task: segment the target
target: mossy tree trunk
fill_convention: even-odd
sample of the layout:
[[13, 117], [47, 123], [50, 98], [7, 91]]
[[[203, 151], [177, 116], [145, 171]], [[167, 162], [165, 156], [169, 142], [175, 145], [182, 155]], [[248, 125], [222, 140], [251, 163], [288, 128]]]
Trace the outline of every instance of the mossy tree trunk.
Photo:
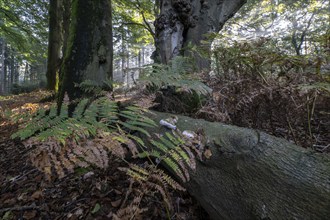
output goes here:
[[[277, 138], [259, 131], [202, 120], [182, 116], [178, 116], [178, 122], [177, 126], [181, 131], [186, 130], [196, 131], [201, 128], [210, 142], [211, 157], [198, 164], [196, 170], [190, 172], [191, 178], [186, 185], [188, 192], [196, 198], [210, 215], [212, 219], [317, 219], [328, 219], [330, 215], [330, 156], [325, 154], [317, 153], [295, 145], [283, 139]], [[156, 121], [170, 117], [167, 113], [154, 112], [151, 116]], [[152, 132], [163, 133], [163, 129], [158, 130], [153, 129]]]
[[61, 49], [63, 45], [63, 36], [62, 27], [63, 19], [62, 15], [63, 9], [63, 0], [50, 0], [49, 7], [49, 28], [48, 53], [47, 70], [46, 74], [47, 80], [47, 89], [55, 91], [56, 85], [56, 80], [58, 76], [61, 62]]
[[[246, 0], [173, 0], [162, 0], [160, 7], [160, 13], [155, 22], [156, 33], [155, 46], [156, 46], [155, 61], [166, 64], [174, 57], [180, 55], [193, 57], [199, 70], [210, 68], [210, 59], [209, 59], [212, 40], [210, 34], [219, 32], [227, 20], [233, 16], [246, 2]], [[190, 46], [202, 48], [201, 54], [189, 51]]]
[[58, 103], [60, 107], [66, 92], [71, 101], [78, 99], [84, 95], [83, 92], [75, 86], [86, 80], [90, 80], [101, 86], [105, 80], [112, 80], [112, 55], [113, 51], [112, 44], [112, 33], [111, 10], [111, 1], [107, 0], [73, 0], [71, 7], [71, 20], [69, 33], [64, 60], [61, 71], [59, 93]]

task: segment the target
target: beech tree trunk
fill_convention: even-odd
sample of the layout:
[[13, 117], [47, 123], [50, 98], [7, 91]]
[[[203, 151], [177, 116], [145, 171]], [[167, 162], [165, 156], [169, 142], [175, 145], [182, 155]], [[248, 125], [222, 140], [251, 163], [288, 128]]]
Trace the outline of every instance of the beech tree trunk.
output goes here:
[[5, 55], [6, 43], [4, 39], [0, 38], [1, 53], [0, 55], [1, 57], [0, 62], [1, 66], [0, 73], [0, 95], [3, 95], [4, 94], [4, 90], [5, 80], [4, 81], [5, 75]]
[[71, 8], [71, 21], [68, 40], [66, 48], [66, 52], [62, 68], [60, 81], [59, 98], [58, 103], [60, 107], [65, 93], [69, 96], [70, 100], [75, 100], [83, 96], [83, 92], [75, 86], [86, 80], [90, 80], [102, 85], [105, 80], [112, 80], [112, 34], [111, 11], [111, 1], [107, 0], [73, 0]]
[[[156, 62], [160, 62], [167, 65], [172, 58], [179, 55], [184, 56], [190, 56], [194, 58], [198, 69], [201, 70], [210, 68], [210, 60], [209, 58], [212, 40], [213, 39], [210, 34], [219, 32], [227, 20], [233, 16], [246, 2], [246, 0], [162, 0], [160, 6], [160, 14], [155, 22], [156, 34], [155, 47], [156, 45], [156, 52], [154, 58]], [[199, 53], [189, 51], [190, 44], [192, 46], [202, 47], [204, 50]]]
[[[295, 145], [283, 139], [277, 138], [255, 130], [190, 118], [178, 115], [178, 128], [182, 131], [186, 129], [195, 131], [199, 128], [203, 129], [207, 138], [211, 141], [210, 149], [213, 155], [204, 162], [198, 163], [196, 171], [190, 171], [191, 179], [186, 185], [187, 191], [197, 199], [214, 220], [227, 219], [328, 219], [330, 215], [330, 155], [323, 154], [314, 152]], [[153, 118], [157, 121], [170, 117], [167, 113], [154, 112]]]
[[54, 0], [50, 0], [49, 9], [49, 28], [48, 49], [47, 72], [46, 71], [47, 83], [46, 89], [51, 90], [55, 90], [56, 86], [56, 80], [59, 74], [60, 65], [62, 56], [61, 51], [63, 44], [63, 28], [62, 24], [63, 20], [63, 0]]

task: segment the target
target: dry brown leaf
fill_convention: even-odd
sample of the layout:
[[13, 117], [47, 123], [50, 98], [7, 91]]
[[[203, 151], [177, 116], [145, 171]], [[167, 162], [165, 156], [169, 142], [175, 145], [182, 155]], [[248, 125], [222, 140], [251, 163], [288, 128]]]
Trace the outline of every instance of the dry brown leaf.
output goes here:
[[74, 214], [77, 216], [78, 216], [82, 215], [84, 210], [81, 208], [80, 208], [76, 210]]
[[43, 194], [41, 190], [39, 190], [35, 192], [31, 195], [32, 200], [33, 199], [34, 200], [38, 200], [42, 198], [43, 196]]
[[95, 173], [92, 171], [90, 171], [86, 173], [83, 175], [83, 180], [85, 180], [91, 178]]
[[7, 199], [3, 202], [5, 203], [3, 204], [10, 205], [10, 206], [16, 204], [17, 200], [14, 198], [9, 198], [11, 199]]
[[17, 197], [18, 202], [19, 201], [26, 201], [27, 199], [27, 193], [23, 193], [21, 194]]
[[133, 157], [135, 157], [139, 152], [136, 145], [132, 140], [128, 139], [127, 138], [127, 143], [126, 141], [127, 146], [132, 154]]
[[113, 191], [118, 195], [122, 195], [122, 192], [116, 189]]
[[33, 211], [25, 211], [23, 217], [25, 219], [29, 220], [30, 219], [34, 219], [36, 217], [37, 213], [37, 211], [35, 210], [31, 210]]
[[212, 153], [210, 149], [206, 149], [204, 153], [204, 155], [208, 160], [212, 155]]
[[100, 182], [96, 182], [95, 184], [96, 190], [97, 188], [100, 192], [102, 188], [102, 186]]
[[111, 202], [111, 205], [116, 208], [119, 207], [122, 201], [122, 199], [121, 199]]

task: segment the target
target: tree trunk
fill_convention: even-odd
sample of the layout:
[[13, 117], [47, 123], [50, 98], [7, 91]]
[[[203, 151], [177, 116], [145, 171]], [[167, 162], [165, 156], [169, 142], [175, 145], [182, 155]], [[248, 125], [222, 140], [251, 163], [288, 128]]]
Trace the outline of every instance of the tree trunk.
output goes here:
[[7, 77], [10, 67], [10, 57], [9, 59], [11, 52], [12, 54], [12, 51], [9, 45], [5, 42], [4, 53], [4, 64], [3, 81], [3, 88], [2, 88], [4, 93], [8, 92], [6, 91]]
[[[63, 3], [63, 15], [62, 13], [63, 18], [62, 27], [63, 39], [62, 54], [64, 55], [67, 49], [68, 43], [69, 32], [70, 28], [70, 24], [71, 8], [71, 1], [68, 1], [64, 0]], [[63, 62], [63, 57], [62, 60]], [[60, 73], [61, 75], [61, 72]]]
[[66, 53], [62, 67], [58, 102], [60, 107], [65, 93], [69, 96], [70, 100], [75, 100], [78, 98], [82, 97], [83, 93], [80, 89], [75, 87], [75, 85], [87, 80], [93, 81], [100, 85], [106, 80], [112, 79], [112, 39], [111, 6], [111, 1], [107, 0], [73, 0], [71, 8], [71, 21]]
[[7, 92], [10, 92], [12, 85], [13, 77], [15, 74], [16, 69], [15, 66], [15, 57], [13, 51], [10, 56], [10, 71], [8, 73], [7, 88]]
[[63, 45], [63, 30], [62, 26], [63, 18], [63, 0], [54, 0], [50, 0], [49, 9], [49, 29], [48, 52], [48, 57], [46, 77], [47, 77], [47, 89], [55, 91], [57, 82], [57, 78], [59, 74], [59, 70], [61, 62], [61, 49]]
[[[195, 119], [179, 116], [177, 127], [182, 131], [186, 129], [191, 130], [203, 129], [207, 138], [211, 141], [210, 149], [213, 155], [203, 163], [198, 163], [196, 171], [191, 171], [191, 179], [186, 185], [187, 189], [201, 204], [213, 219], [328, 219], [330, 215], [330, 156], [314, 152], [295, 145], [285, 140], [271, 136], [259, 131]], [[155, 112], [154, 119], [158, 121], [169, 117], [170, 114]]]
[[[213, 38], [209, 35], [212, 33], [218, 33], [228, 19], [232, 17], [246, 2], [246, 0], [178, 0], [162, 0], [160, 7], [160, 14], [155, 22], [156, 34], [155, 44], [156, 48], [155, 61], [160, 62], [167, 65], [172, 58], [179, 55], [184, 56], [190, 56], [194, 58], [198, 69], [200, 70], [205, 69], [210, 70], [210, 53], [211, 45]], [[202, 47], [202, 51], [193, 52], [188, 49], [192, 46]]]
[[0, 38], [1, 48], [1, 57], [0, 62], [1, 66], [0, 77], [0, 95], [3, 95], [4, 93], [4, 84], [5, 68], [5, 54], [6, 44], [4, 39]]

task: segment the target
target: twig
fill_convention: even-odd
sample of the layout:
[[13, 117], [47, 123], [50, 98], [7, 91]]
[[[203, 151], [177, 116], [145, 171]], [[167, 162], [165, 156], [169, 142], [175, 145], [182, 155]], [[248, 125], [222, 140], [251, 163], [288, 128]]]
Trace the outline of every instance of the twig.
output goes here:
[[296, 139], [294, 131], [292, 127], [289, 119], [288, 116], [286, 116], [287, 122], [292, 135], [294, 140], [295, 144], [298, 144], [297, 139]]
[[125, 197], [120, 207], [121, 210], [124, 206], [127, 200], [129, 195], [132, 191], [132, 189], [134, 181], [131, 180], [130, 183], [129, 188], [126, 193]]
[[309, 100], [309, 95], [307, 98], [307, 105], [308, 121], [308, 129], [310, 138], [313, 138], [311, 125], [311, 121], [314, 114], [316, 100], [317, 98], [317, 93], [315, 92], [314, 94], [312, 106], [312, 109], [310, 109], [309, 104], [310, 103], [308, 103], [310, 99]]
[[33, 169], [29, 171], [24, 174], [19, 175], [12, 178], [7, 181], [9, 182], [9, 181], [13, 183], [19, 180], [28, 175], [37, 170], [38, 169]]
[[4, 212], [13, 211], [24, 211], [32, 209], [40, 209], [40, 206], [36, 206], [34, 203], [34, 205], [28, 206], [21, 206], [17, 207], [19, 206], [13, 207], [0, 209], [0, 213]]

